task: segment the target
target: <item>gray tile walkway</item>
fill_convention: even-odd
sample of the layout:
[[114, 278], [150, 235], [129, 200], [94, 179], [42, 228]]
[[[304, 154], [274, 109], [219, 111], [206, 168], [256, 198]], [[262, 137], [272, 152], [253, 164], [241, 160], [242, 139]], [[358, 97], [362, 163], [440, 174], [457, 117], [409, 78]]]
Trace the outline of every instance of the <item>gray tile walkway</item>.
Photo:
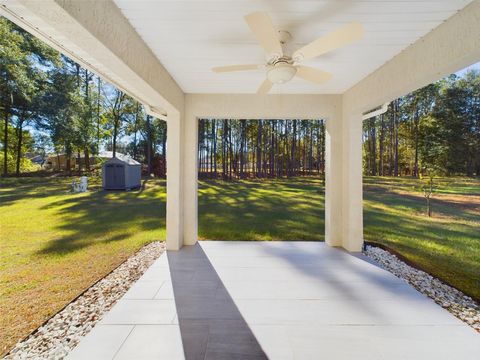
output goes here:
[[473, 359], [477, 360], [480, 353], [480, 335], [400, 279], [357, 256], [315, 242], [221, 242], [203, 241], [196, 245], [162, 255], [133, 286], [71, 354], [68, 359], [308, 359]]

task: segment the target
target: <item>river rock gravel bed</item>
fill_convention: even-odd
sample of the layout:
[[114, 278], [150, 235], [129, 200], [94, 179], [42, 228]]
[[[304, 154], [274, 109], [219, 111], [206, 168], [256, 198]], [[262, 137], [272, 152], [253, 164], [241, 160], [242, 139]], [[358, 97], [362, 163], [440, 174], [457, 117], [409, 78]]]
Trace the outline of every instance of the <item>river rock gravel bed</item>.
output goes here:
[[102, 317], [128, 290], [131, 286], [165, 250], [165, 242], [154, 242], [145, 246], [105, 277], [92, 286], [23, 341], [19, 342], [4, 359], [63, 359], [95, 325]]
[[422, 293], [433, 299], [435, 302], [472, 327], [480, 333], [480, 304], [460, 291], [444, 283], [438, 279], [423, 271], [417, 269], [407, 264], [394, 255], [387, 251], [375, 246], [367, 245], [364, 251], [366, 256], [376, 261], [381, 267], [406, 281]]

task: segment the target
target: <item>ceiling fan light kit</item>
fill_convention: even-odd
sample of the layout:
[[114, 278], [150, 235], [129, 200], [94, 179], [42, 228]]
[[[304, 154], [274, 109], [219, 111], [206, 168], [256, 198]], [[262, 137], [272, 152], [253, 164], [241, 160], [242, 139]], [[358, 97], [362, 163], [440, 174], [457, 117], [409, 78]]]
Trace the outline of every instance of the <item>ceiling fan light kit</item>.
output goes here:
[[279, 64], [275, 66], [267, 71], [267, 76], [268, 80], [274, 84], [282, 84], [287, 82], [291, 80], [295, 76], [297, 69], [292, 65], [285, 63], [283, 64]]
[[218, 67], [212, 68], [212, 71], [219, 73], [237, 71], [255, 70], [263, 68], [267, 68], [266, 78], [257, 91], [257, 94], [267, 94], [271, 89], [274, 84], [283, 84], [288, 82], [296, 76], [308, 81], [318, 84], [322, 84], [330, 80], [332, 76], [326, 72], [310, 67], [299, 65], [302, 61], [314, 58], [336, 49], [350, 44], [362, 38], [363, 34], [363, 28], [362, 24], [355, 22], [344, 26], [324, 36], [319, 38], [297, 50], [292, 54], [285, 54], [287, 44], [291, 38], [290, 32], [282, 30], [278, 31], [274, 28], [273, 24], [268, 14], [264, 12], [255, 12], [245, 16], [245, 20], [258, 41], [267, 54], [267, 63], [264, 65], [235, 65]]

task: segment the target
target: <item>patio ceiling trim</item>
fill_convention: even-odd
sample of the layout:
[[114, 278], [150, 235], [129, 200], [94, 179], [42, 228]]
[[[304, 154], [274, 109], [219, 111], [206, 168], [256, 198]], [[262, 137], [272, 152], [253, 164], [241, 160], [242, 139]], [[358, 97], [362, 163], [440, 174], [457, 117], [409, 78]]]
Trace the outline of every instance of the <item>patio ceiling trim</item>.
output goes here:
[[193, 116], [197, 118], [253, 119], [308, 119], [312, 120], [319, 119], [337, 118], [342, 111], [342, 95], [336, 95], [293, 94], [285, 95], [267, 95], [245, 94], [186, 94], [186, 100], [185, 104], [186, 108], [187, 116]]
[[370, 75], [365, 78], [344, 93], [344, 111], [348, 114], [355, 112], [361, 113], [379, 105], [393, 100], [423, 86], [427, 85], [464, 68], [480, 60], [480, 0], [475, 0], [462, 10], [413, 44]]

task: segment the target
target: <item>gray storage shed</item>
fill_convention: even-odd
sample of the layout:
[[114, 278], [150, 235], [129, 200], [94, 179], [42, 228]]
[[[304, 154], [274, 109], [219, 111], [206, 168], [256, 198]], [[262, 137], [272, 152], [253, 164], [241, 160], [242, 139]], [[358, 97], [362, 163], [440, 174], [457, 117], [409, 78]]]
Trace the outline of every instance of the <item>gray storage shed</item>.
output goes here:
[[103, 164], [102, 171], [103, 188], [106, 190], [129, 190], [133, 188], [139, 188], [141, 185], [141, 164], [130, 157], [122, 154], [117, 153], [116, 156], [108, 160]]

